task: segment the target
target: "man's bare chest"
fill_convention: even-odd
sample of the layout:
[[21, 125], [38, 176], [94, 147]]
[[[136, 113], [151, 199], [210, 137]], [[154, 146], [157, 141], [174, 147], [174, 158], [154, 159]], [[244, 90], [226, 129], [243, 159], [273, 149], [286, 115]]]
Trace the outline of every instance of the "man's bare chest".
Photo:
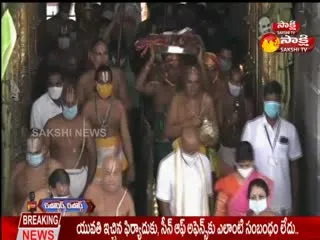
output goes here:
[[128, 212], [127, 205], [122, 202], [121, 201], [121, 196], [119, 197], [106, 197], [100, 200], [96, 205], [96, 211], [97, 215], [102, 216], [127, 216], [128, 214], [127, 215]]
[[47, 163], [46, 165], [45, 165], [41, 167], [43, 169], [36, 171], [30, 171], [27, 169], [21, 172], [20, 172], [15, 181], [16, 188], [15, 188], [17, 196], [24, 198], [25, 197], [32, 191], [36, 191], [46, 186], [49, 174], [49, 167]]
[[74, 138], [79, 136], [82, 137], [84, 128], [85, 128], [84, 121], [85, 120], [81, 117], [77, 117], [77, 118], [71, 121], [66, 121], [62, 120], [58, 121], [54, 124], [52, 126], [49, 130], [48, 128], [48, 134], [54, 139], [58, 139], [68, 137]]
[[94, 105], [90, 115], [91, 115], [92, 125], [93, 123], [94, 128], [106, 127], [111, 126], [116, 126], [120, 124], [120, 114], [115, 103], [114, 102], [110, 102], [106, 104], [101, 104], [97, 103]]
[[154, 98], [154, 102], [156, 106], [163, 105], [168, 105], [170, 104], [175, 93], [176, 92], [174, 87], [171, 87], [160, 85], [158, 89], [156, 91]]
[[202, 114], [204, 114], [205, 108], [204, 109], [204, 104], [199, 100], [192, 100], [184, 99], [186, 100], [182, 100], [178, 105], [179, 118], [183, 120], [184, 119], [192, 117], [201, 117]]

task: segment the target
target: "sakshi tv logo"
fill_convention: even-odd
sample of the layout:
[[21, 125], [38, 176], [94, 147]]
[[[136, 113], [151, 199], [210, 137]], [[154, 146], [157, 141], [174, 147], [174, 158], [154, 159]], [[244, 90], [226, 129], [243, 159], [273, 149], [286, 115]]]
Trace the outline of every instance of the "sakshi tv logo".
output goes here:
[[281, 52], [282, 53], [305, 53], [310, 52], [314, 49], [315, 41], [315, 37], [310, 37], [306, 34], [302, 34], [298, 35], [301, 27], [300, 23], [293, 21], [288, 22], [290, 23], [281, 21], [281, 22], [272, 24], [272, 32], [267, 33], [263, 35], [260, 40], [260, 45], [263, 51], [267, 53]]

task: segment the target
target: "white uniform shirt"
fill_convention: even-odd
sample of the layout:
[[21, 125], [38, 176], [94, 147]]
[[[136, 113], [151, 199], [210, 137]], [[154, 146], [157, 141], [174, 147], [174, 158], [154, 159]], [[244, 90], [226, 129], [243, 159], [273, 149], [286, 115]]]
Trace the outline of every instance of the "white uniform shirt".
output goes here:
[[[208, 197], [212, 195], [212, 186], [211, 169], [211, 165], [209, 160], [204, 154], [199, 154], [200, 158], [196, 159], [197, 160], [191, 163], [187, 163], [183, 160], [184, 168], [184, 190], [186, 195], [184, 205], [185, 212], [185, 216], [201, 216], [201, 211], [202, 199], [200, 199], [204, 188], [200, 173], [201, 165], [200, 159], [202, 161], [204, 169], [205, 177], [207, 184], [208, 193]], [[156, 197], [161, 201], [170, 203], [170, 210], [172, 215], [175, 216], [174, 202], [175, 196], [175, 154], [171, 153], [165, 158], [160, 162], [158, 174], [157, 181]]]
[[[256, 166], [259, 171], [274, 181], [274, 187], [272, 205], [272, 209], [277, 212], [279, 212], [284, 209], [289, 212], [292, 211], [292, 205], [291, 182], [289, 161], [293, 161], [302, 157], [302, 154], [300, 142], [295, 126], [281, 117], [273, 129], [263, 115], [247, 122], [242, 135], [242, 141], [247, 141], [251, 143], [254, 149], [255, 161]], [[273, 151], [270, 145], [271, 143], [273, 146]], [[268, 135], [269, 135], [270, 142], [269, 144]]]
[[48, 93], [45, 93], [34, 102], [32, 107], [31, 114], [31, 118], [30, 125], [31, 123], [31, 128], [43, 129], [46, 124], [48, 120], [56, 116], [61, 113], [62, 113], [62, 107], [60, 107], [56, 104], [53, 101], [49, 96]]

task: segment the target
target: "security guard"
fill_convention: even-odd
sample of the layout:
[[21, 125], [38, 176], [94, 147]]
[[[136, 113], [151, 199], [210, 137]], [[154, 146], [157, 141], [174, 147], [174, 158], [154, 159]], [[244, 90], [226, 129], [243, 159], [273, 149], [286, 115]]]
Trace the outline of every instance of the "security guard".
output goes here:
[[281, 109], [281, 104], [282, 86], [276, 81], [269, 81], [264, 88], [264, 114], [252, 120], [247, 122], [242, 134], [242, 141], [247, 141], [251, 143], [254, 149], [256, 166], [259, 171], [274, 181], [274, 191], [272, 203], [272, 209], [279, 215], [290, 215], [296, 212], [298, 204], [299, 182], [298, 165], [298, 161], [302, 156], [301, 146], [298, 134], [294, 125], [280, 117]]

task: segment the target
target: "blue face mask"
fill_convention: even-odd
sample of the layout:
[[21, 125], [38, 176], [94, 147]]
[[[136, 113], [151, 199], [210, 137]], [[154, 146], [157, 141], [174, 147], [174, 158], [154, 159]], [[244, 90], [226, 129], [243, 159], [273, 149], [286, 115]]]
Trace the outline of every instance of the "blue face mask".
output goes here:
[[277, 118], [280, 114], [281, 108], [281, 104], [279, 102], [273, 101], [265, 101], [264, 104], [264, 111], [266, 115], [272, 119]]
[[44, 158], [44, 157], [42, 153], [36, 154], [31, 153], [27, 153], [27, 154], [26, 158], [28, 163], [33, 167], [37, 167], [43, 162]]
[[64, 106], [63, 107], [63, 115], [66, 119], [71, 120], [75, 118], [78, 112], [78, 107], [77, 105], [73, 105], [75, 106], [68, 108], [70, 107]]

